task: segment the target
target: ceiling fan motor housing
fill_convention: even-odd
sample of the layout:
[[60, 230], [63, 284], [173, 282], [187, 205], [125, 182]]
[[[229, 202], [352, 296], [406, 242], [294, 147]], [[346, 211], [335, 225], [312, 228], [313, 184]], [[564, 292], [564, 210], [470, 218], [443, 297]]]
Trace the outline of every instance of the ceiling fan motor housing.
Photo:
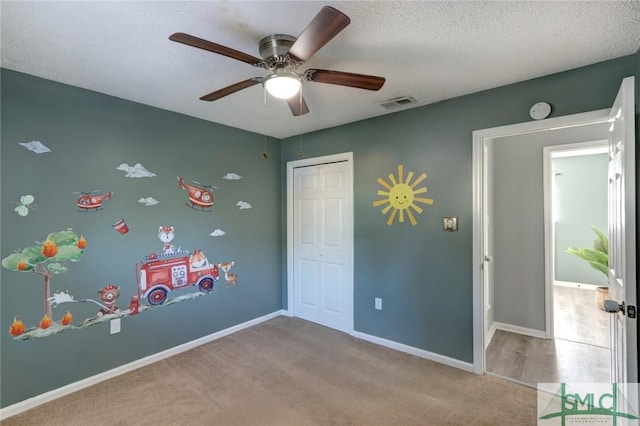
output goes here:
[[267, 69], [272, 70], [275, 68], [286, 67], [291, 64], [291, 61], [287, 54], [288, 54], [289, 50], [296, 40], [296, 38], [292, 36], [283, 34], [274, 34], [263, 38], [259, 44], [259, 53], [264, 60], [264, 64]]

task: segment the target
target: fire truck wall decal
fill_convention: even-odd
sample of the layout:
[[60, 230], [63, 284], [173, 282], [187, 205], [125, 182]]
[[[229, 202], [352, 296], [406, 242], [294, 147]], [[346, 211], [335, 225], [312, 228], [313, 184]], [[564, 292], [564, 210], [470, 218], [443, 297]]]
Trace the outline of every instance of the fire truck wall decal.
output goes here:
[[105, 200], [111, 200], [114, 192], [108, 192], [105, 194], [96, 194], [100, 190], [95, 190], [90, 192], [74, 192], [75, 195], [79, 195], [76, 204], [80, 212], [81, 211], [87, 212], [90, 211], [98, 211], [103, 209], [102, 206]]
[[178, 189], [186, 190], [189, 202], [185, 203], [187, 206], [197, 210], [209, 212], [214, 203], [214, 196], [212, 188], [218, 188], [210, 185], [204, 185], [195, 181], [191, 181], [194, 185], [185, 183], [184, 178], [178, 175]]
[[157, 254], [153, 253], [147, 256], [141, 261], [137, 262], [135, 267], [138, 287], [138, 301], [146, 300], [152, 306], [162, 305], [167, 299], [168, 293], [175, 290], [192, 286], [196, 286], [203, 295], [212, 291], [214, 287], [214, 282], [219, 279], [219, 273], [217, 265], [210, 262], [201, 250], [195, 250], [191, 253], [186, 251], [163, 254]]
[[[224, 273], [227, 287], [238, 285], [238, 275], [229, 271], [236, 261], [216, 263], [208, 257], [205, 251], [198, 249], [191, 251], [183, 250], [170, 244], [175, 235], [173, 226], [159, 226], [159, 238], [171, 249], [160, 254], [150, 253], [135, 263], [135, 276], [130, 279], [135, 286], [128, 287], [112, 283], [100, 284], [83, 298], [77, 298], [68, 291], [52, 293], [50, 285], [53, 275], [67, 273], [67, 268], [63, 262], [77, 262], [81, 260], [88, 241], [70, 229], [49, 234], [45, 241], [11, 254], [2, 260], [2, 266], [17, 272], [32, 272], [43, 277], [45, 289], [43, 318], [38, 323], [29, 327], [17, 314], [8, 331], [15, 340], [33, 340], [110, 321], [111, 319], [134, 316], [151, 309], [156, 309], [215, 293], [214, 285], [220, 278], [220, 268]], [[76, 305], [75, 316], [88, 315], [84, 320], [74, 322], [74, 314], [69, 306]], [[130, 299], [128, 306], [120, 302], [124, 295]], [[61, 305], [60, 314], [55, 313]]]
[[66, 313], [59, 323], [54, 322], [49, 298], [51, 297], [51, 280], [54, 275], [66, 274], [67, 268], [63, 262], [79, 262], [82, 258], [87, 242], [84, 236], [79, 236], [71, 229], [49, 234], [44, 242], [36, 242], [35, 246], [26, 247], [21, 251], [17, 251], [2, 259], [2, 267], [18, 272], [31, 272], [42, 277], [44, 281], [44, 311], [43, 316], [38, 325], [27, 330], [26, 325], [16, 317], [10, 327], [9, 332], [14, 337], [21, 336], [27, 333], [36, 336], [42, 331], [54, 326], [62, 328], [70, 324], [71, 313]]
[[399, 222], [403, 224], [405, 212], [412, 226], [416, 226], [417, 222], [413, 214], [412, 210], [420, 214], [424, 211], [414, 203], [417, 202], [432, 205], [435, 201], [429, 198], [417, 197], [416, 194], [422, 194], [427, 192], [426, 186], [416, 189], [415, 187], [427, 178], [427, 173], [422, 173], [414, 182], [410, 182], [415, 174], [410, 171], [404, 180], [403, 164], [397, 165], [397, 180], [393, 173], [388, 174], [389, 183], [380, 177], [376, 181], [386, 189], [379, 189], [377, 195], [385, 197], [372, 203], [376, 207], [389, 204], [382, 209], [382, 214], [387, 214], [390, 210], [391, 212], [387, 221], [387, 225], [391, 226], [398, 212], [399, 212]]

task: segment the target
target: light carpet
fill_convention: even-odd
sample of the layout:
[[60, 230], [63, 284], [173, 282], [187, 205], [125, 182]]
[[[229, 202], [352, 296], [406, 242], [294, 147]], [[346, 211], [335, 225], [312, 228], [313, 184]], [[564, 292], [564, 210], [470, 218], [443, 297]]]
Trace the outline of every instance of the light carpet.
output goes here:
[[108, 380], [1, 421], [4, 426], [32, 425], [361, 425], [536, 425], [536, 393], [534, 389], [486, 376], [479, 376], [354, 338], [346, 334], [296, 318], [279, 317], [172, 357]]

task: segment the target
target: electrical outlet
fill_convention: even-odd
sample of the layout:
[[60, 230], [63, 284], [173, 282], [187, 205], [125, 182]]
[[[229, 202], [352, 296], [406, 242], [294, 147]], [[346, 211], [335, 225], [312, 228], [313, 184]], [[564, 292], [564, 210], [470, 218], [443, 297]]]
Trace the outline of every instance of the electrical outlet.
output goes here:
[[378, 310], [382, 310], [382, 299], [380, 298], [375, 298], [375, 309]]
[[119, 318], [115, 319], [112, 319], [110, 322], [110, 334], [115, 334], [120, 333], [121, 329], [121, 319]]

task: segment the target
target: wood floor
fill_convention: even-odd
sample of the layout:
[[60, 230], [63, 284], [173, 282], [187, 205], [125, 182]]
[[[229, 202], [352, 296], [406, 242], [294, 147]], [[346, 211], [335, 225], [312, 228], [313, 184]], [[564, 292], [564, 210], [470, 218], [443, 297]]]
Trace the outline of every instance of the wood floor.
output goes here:
[[608, 382], [610, 377], [609, 344], [609, 315], [597, 308], [595, 302], [595, 291], [570, 287], [557, 286], [554, 290], [554, 305], [555, 339], [542, 339], [500, 330], [496, 331], [486, 351], [486, 368], [488, 372], [529, 384], [534, 386], [538, 383], [578, 382]]

